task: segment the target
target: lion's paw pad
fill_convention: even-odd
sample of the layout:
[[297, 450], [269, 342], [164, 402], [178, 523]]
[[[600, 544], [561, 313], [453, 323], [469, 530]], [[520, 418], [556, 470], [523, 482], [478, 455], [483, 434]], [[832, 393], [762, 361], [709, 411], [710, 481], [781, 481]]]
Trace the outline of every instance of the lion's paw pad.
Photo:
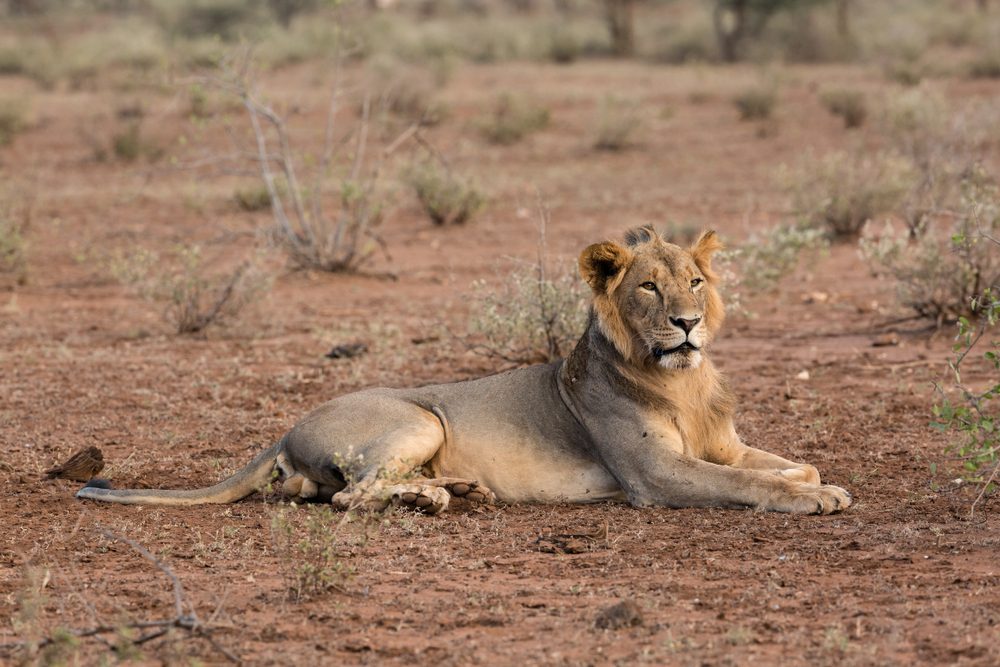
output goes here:
[[391, 500], [393, 506], [411, 509], [430, 514], [435, 514], [445, 509], [448, 505], [449, 495], [445, 489], [438, 487], [419, 485], [402, 485], [393, 489]]
[[495, 494], [488, 488], [475, 481], [459, 481], [446, 484], [445, 487], [451, 495], [474, 502], [481, 503], [494, 503], [496, 499]]

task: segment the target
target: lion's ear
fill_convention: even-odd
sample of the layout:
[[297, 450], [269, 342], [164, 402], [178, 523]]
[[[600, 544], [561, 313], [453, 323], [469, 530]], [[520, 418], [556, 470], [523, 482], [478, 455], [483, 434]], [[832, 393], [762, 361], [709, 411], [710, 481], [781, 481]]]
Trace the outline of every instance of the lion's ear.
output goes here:
[[621, 281], [628, 266], [632, 259], [632, 253], [628, 249], [609, 241], [591, 245], [584, 250], [580, 257], [579, 262], [580, 273], [596, 294], [609, 293], [614, 290]]
[[714, 230], [710, 230], [702, 233], [697, 240], [688, 250], [700, 270], [707, 275], [711, 275], [711, 259], [713, 254], [724, 247]]

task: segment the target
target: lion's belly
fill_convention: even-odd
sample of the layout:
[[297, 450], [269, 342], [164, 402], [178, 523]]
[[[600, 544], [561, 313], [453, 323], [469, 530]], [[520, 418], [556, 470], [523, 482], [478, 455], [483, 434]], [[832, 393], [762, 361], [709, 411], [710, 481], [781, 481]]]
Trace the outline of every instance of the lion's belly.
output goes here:
[[602, 465], [584, 458], [568, 456], [563, 452], [553, 452], [543, 444], [526, 443], [491, 439], [479, 441], [460, 440], [453, 446], [443, 447], [430, 463], [434, 476], [473, 479], [489, 487], [500, 500], [507, 502], [560, 502], [581, 503], [624, 498], [624, 494], [616, 481]]

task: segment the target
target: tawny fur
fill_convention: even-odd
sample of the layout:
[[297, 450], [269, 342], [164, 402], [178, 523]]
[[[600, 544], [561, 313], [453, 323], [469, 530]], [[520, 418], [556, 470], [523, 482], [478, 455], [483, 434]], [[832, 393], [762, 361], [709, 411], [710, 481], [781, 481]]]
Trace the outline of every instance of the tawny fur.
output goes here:
[[839, 487], [821, 484], [817, 469], [744, 445], [733, 426], [733, 396], [708, 356], [708, 347], [725, 318], [711, 256], [723, 246], [713, 231], [703, 233], [689, 249], [666, 242], [649, 226], [628, 232], [624, 244], [608, 241], [588, 246], [579, 258], [580, 273], [593, 290], [593, 306], [586, 331], [566, 361], [520, 369], [478, 380], [410, 389], [374, 389], [342, 396], [319, 407], [237, 474], [210, 488], [189, 490], [122, 490], [82, 489], [77, 497], [111, 502], [171, 505], [231, 502], [262, 488], [278, 473], [288, 496], [328, 500], [341, 507], [401, 505], [428, 512], [443, 511], [453, 496], [484, 502], [589, 502], [622, 499], [636, 506], [703, 507], [745, 507], [786, 512], [830, 513], [850, 506], [850, 495]]

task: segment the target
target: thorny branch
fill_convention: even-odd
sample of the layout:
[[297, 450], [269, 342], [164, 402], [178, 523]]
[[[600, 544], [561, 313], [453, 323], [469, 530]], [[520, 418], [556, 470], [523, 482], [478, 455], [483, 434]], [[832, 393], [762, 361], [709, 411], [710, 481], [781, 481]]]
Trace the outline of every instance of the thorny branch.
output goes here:
[[[98, 532], [107, 539], [124, 543], [128, 545], [163, 573], [171, 581], [175, 614], [172, 618], [136, 621], [122, 624], [98, 624], [88, 629], [72, 629], [67, 632], [75, 638], [95, 638], [110, 646], [100, 635], [122, 632], [123, 628], [144, 631], [138, 638], [130, 641], [135, 645], [142, 645], [165, 635], [171, 630], [176, 628], [186, 631], [191, 637], [204, 639], [229, 661], [235, 664], [242, 664], [242, 660], [219, 642], [212, 636], [213, 628], [211, 627], [221, 608], [221, 602], [206, 624], [201, 621], [192, 605], [188, 602], [181, 582], [172, 569], [160, 560], [147, 549], [136, 541], [103, 528], [99, 528]], [[0, 648], [28, 648], [29, 641], [0, 644]], [[59, 639], [52, 637], [48, 637], [37, 643], [36, 647], [40, 649], [55, 643]], [[92, 611], [92, 605], [86, 604]]]

